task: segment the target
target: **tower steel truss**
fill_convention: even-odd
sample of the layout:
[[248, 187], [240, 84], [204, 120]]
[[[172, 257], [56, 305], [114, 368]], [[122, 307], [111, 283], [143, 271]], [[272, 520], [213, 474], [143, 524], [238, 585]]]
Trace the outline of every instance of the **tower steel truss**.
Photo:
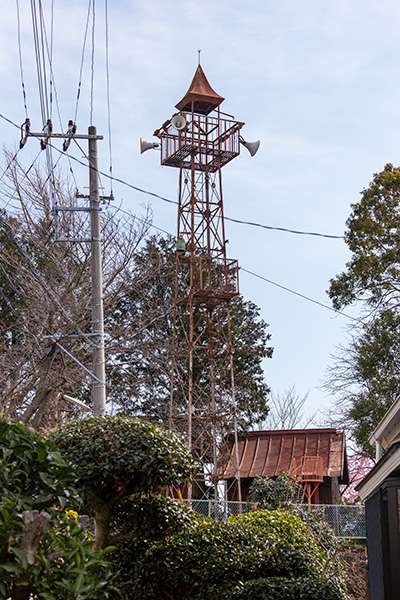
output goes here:
[[[226, 436], [233, 436], [237, 446], [237, 431], [230, 305], [233, 298], [239, 294], [238, 275], [238, 262], [227, 257], [222, 188], [222, 167], [238, 155], [240, 150], [240, 130], [245, 123], [222, 117], [218, 106], [224, 99], [213, 91], [199, 65], [187, 94], [177, 106], [179, 112], [154, 133], [161, 141], [161, 164], [179, 168], [179, 196], [173, 333], [170, 414], [170, 427], [185, 437], [193, 453], [203, 463], [205, 477], [197, 479], [187, 492], [189, 498], [200, 498], [214, 489], [215, 498], [219, 493], [217, 463], [222, 457]], [[240, 481], [239, 456], [236, 452], [234, 468], [236, 473], [236, 497], [240, 500]]]

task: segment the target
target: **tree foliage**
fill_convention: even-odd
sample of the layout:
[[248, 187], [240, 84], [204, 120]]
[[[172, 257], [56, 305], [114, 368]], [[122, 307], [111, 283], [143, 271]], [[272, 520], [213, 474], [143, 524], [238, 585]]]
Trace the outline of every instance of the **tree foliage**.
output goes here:
[[[146, 343], [147, 352], [132, 353], [127, 345], [127, 351], [115, 356], [115, 368], [119, 389], [130, 389], [131, 395], [121, 394], [123, 399], [121, 409], [125, 414], [140, 415], [153, 419], [164, 425], [168, 424], [170, 393], [171, 351], [173, 328], [173, 308], [175, 284], [175, 240], [171, 237], [163, 238], [151, 237], [134, 256], [136, 279], [125, 295], [115, 306], [114, 312], [108, 316], [107, 327], [119, 328], [134, 322], [138, 315], [152, 314], [149, 324], [141, 333], [142, 339]], [[269, 345], [270, 335], [267, 331], [267, 324], [260, 318], [258, 306], [240, 296], [231, 301], [230, 306], [236, 400], [238, 409], [238, 418], [246, 428], [261, 422], [268, 413], [267, 400], [269, 389], [265, 382], [262, 362], [264, 358], [272, 356], [272, 349]], [[198, 361], [194, 369], [194, 385], [206, 386], [207, 369]], [[195, 321], [201, 330], [202, 322], [197, 314]], [[230, 373], [226, 372], [227, 381], [222, 381], [221, 386], [230, 379]], [[158, 313], [153, 312], [155, 306], [159, 307]], [[145, 277], [150, 268], [151, 276]]]
[[[192, 600], [208, 597], [214, 597], [220, 600], [257, 600], [261, 599], [284, 600], [342, 600], [346, 599], [343, 572], [331, 545], [329, 551], [310, 527], [297, 517], [285, 511], [259, 511], [241, 515], [226, 522], [216, 522], [205, 518], [180, 531], [174, 532], [160, 540], [137, 539], [130, 542], [119, 552], [118, 573], [119, 581], [125, 581], [125, 586], [122, 590], [122, 598], [135, 597], [143, 599], [170, 600], [184, 598]], [[325, 542], [331, 542], [333, 536], [328, 534]]]
[[[82, 411], [64, 397], [71, 396], [90, 404], [90, 370], [92, 362], [90, 264], [90, 244], [73, 240], [89, 237], [87, 214], [60, 210], [56, 221], [53, 210], [53, 199], [44, 176], [33, 168], [27, 177], [17, 162], [8, 157], [10, 166], [0, 189], [0, 194], [13, 210], [0, 213], [0, 389], [1, 393], [0, 408], [9, 418], [16, 418], [42, 430], [77, 417]], [[150, 418], [164, 425], [168, 424], [175, 266], [175, 240], [171, 237], [145, 239], [151, 219], [148, 209], [143, 219], [122, 216], [112, 209], [103, 209], [102, 216], [103, 296], [104, 306], [107, 398], [121, 413]], [[236, 385], [239, 414], [246, 427], [267, 416], [267, 391], [261, 364], [263, 359], [272, 354], [266, 324], [260, 319], [258, 307], [240, 297], [231, 302]], [[74, 192], [60, 174], [54, 174], [54, 192], [59, 208], [77, 205]], [[65, 241], [57, 242], [59, 236]]]
[[[105, 416], [88, 418], [66, 424], [53, 433], [53, 439], [63, 455], [78, 468], [77, 484], [84, 492], [90, 509], [94, 512], [96, 523], [96, 532], [95, 549], [104, 548], [120, 540], [120, 536], [110, 537], [113, 525], [113, 520], [121, 509], [121, 502], [133, 495], [147, 494], [160, 488], [180, 483], [198, 472], [200, 466], [192, 457], [184, 442], [174, 433], [164, 430], [146, 421], [123, 416]], [[135, 537], [137, 532], [124, 532], [123, 537]]]
[[253, 481], [250, 487], [248, 501], [250, 505], [256, 504], [257, 509], [275, 510], [285, 503], [293, 501], [303, 498], [304, 492], [302, 485], [297, 478], [289, 473], [282, 471], [275, 480], [267, 477], [256, 476]]
[[399, 291], [400, 269], [400, 240], [398, 234], [400, 227], [400, 214], [399, 210], [400, 194], [400, 169], [388, 163], [381, 173], [375, 174], [368, 188], [363, 190], [360, 202], [352, 205], [353, 211], [346, 224], [345, 240], [352, 254], [352, 259], [346, 264], [346, 270], [331, 281], [329, 293], [335, 307], [339, 310], [356, 301], [365, 301], [372, 309], [397, 308], [400, 300]]
[[[10, 212], [0, 212], [0, 389], [1, 393], [0, 408], [9, 418], [15, 418], [32, 425], [37, 429], [45, 429], [77, 416], [81, 410], [63, 398], [67, 395], [90, 401], [90, 370], [92, 362], [91, 313], [90, 243], [70, 240], [88, 238], [90, 222], [86, 213], [66, 211], [53, 215], [53, 202], [46, 180], [40, 171], [33, 168], [27, 176], [16, 161], [11, 161], [0, 191], [1, 196], [9, 206]], [[149, 225], [149, 214], [141, 221], [120, 216], [113, 211], [102, 213], [103, 297], [105, 314], [112, 312], [119, 298], [125, 294], [124, 283], [131, 275], [132, 258]], [[59, 207], [77, 206], [76, 196], [60, 175], [54, 174], [54, 192]], [[116, 328], [107, 332], [106, 350], [110, 364], [117, 346], [121, 351], [127, 341], [128, 327], [122, 332]], [[135, 333], [147, 324], [143, 320]], [[108, 391], [111, 399], [113, 394], [112, 385]]]
[[92, 553], [92, 543], [76, 519], [74, 510], [79, 508], [81, 499], [74, 486], [75, 476], [74, 470], [62, 458], [54, 444], [20, 423], [12, 423], [0, 418], [0, 597], [16, 600], [26, 600], [32, 594], [45, 600], [75, 599], [83, 600], [91, 598], [96, 594], [96, 598], [105, 599], [109, 597], [111, 572], [102, 552]]
[[328, 372], [326, 388], [337, 396], [336, 404], [341, 417], [336, 423], [351, 430], [358, 446], [367, 454], [371, 453], [368, 438], [386, 412], [397, 398], [400, 392], [400, 348], [399, 344], [400, 306], [400, 239], [398, 234], [400, 226], [400, 169], [388, 163], [382, 172], [375, 175], [369, 187], [362, 192], [360, 202], [352, 206], [353, 212], [347, 222], [345, 240], [352, 254], [344, 272], [332, 280], [328, 292], [336, 309], [340, 310], [356, 302], [360, 302], [363, 308], [361, 320], [350, 328], [350, 342], [347, 348], [341, 349], [332, 368]]
[[301, 396], [297, 393], [294, 385], [289, 388], [285, 388], [283, 391], [277, 390], [271, 390], [269, 412], [267, 418], [263, 424], [263, 428], [268, 429], [293, 429], [300, 426], [304, 428], [308, 426], [314, 420], [315, 413], [306, 417], [303, 410], [308, 398], [308, 394]]

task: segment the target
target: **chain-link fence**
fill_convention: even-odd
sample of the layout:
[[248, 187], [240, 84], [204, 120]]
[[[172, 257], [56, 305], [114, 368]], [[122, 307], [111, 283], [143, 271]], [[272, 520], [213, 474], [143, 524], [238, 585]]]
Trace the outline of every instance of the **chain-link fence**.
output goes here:
[[[361, 539], [366, 538], [366, 530], [365, 509], [364, 505], [316, 505], [298, 504], [302, 509], [315, 511], [330, 524], [338, 538], [347, 539]], [[189, 500], [184, 500], [185, 504], [191, 505], [192, 509], [201, 514], [220, 521], [225, 520], [229, 517], [257, 509], [256, 505], [250, 505], [244, 502], [204, 500], [192, 500], [190, 504]]]

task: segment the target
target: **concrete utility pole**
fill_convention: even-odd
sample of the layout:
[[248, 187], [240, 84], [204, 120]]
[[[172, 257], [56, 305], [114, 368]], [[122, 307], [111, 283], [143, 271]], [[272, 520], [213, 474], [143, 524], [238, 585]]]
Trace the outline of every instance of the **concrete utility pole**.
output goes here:
[[[55, 205], [54, 210], [56, 217], [55, 222], [56, 242], [68, 242], [91, 243], [92, 308], [92, 338], [94, 346], [93, 355], [93, 368], [92, 373], [55, 340], [56, 345], [93, 377], [92, 388], [92, 408], [95, 416], [104, 414], [106, 406], [104, 331], [103, 296], [101, 246], [100, 211], [100, 199], [112, 199], [112, 196], [100, 198], [99, 190], [97, 140], [102, 140], [103, 136], [97, 134], [95, 126], [89, 126], [87, 135], [76, 133], [76, 127], [71, 120], [68, 124], [68, 133], [54, 133], [52, 123], [49, 119], [42, 132], [35, 133], [30, 131], [30, 122], [27, 118], [23, 127], [22, 137], [20, 143], [22, 149], [29, 137], [34, 137], [40, 140], [41, 149], [44, 150], [51, 138], [64, 139], [63, 149], [65, 153], [73, 139], [88, 139], [89, 155], [89, 196], [76, 193], [77, 198], [89, 199], [89, 207], [65, 206]], [[59, 237], [58, 232], [58, 212], [70, 212], [81, 211], [90, 212], [91, 218], [91, 236], [84, 238]]]
[[90, 212], [91, 220], [91, 261], [92, 283], [92, 330], [94, 346], [93, 355], [93, 372], [96, 378], [93, 384], [92, 393], [93, 408], [94, 416], [105, 414], [106, 403], [105, 374], [104, 329], [103, 298], [102, 271], [101, 243], [99, 186], [98, 171], [97, 138], [96, 126], [88, 127], [89, 165]]

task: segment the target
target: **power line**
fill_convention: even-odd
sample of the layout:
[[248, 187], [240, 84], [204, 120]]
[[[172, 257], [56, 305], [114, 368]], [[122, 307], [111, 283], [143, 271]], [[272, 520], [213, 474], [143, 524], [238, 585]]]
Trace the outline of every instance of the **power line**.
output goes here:
[[[250, 271], [242, 267], [241, 270], [251, 275], [286, 291], [333, 312], [355, 321], [359, 321], [360, 320], [347, 314], [336, 310], [328, 305], [322, 303], [282, 285], [275, 282], [265, 277]], [[109, 175], [99, 170], [98, 172], [102, 175], [108, 178], [118, 182], [132, 189], [160, 199], [166, 202], [176, 205], [178, 204], [177, 202], [166, 198], [152, 192], [146, 191], [123, 180]], [[339, 236], [326, 236], [323, 234], [319, 234], [307, 232], [297, 232], [293, 230], [289, 230], [284, 228], [276, 228], [255, 223], [251, 223], [238, 220], [234, 221], [243, 224], [250, 224], [271, 229], [277, 229], [281, 231], [286, 231], [294, 233], [299, 233], [303, 235], [316, 235], [324, 237], [334, 237], [339, 238]], [[133, 218], [141, 219], [124, 210], [119, 208], [117, 209]], [[174, 235], [169, 232], [153, 225], [150, 226], [153, 227], [169, 235]], [[85, 163], [74, 157], [70, 157], [83, 166], [88, 167]], [[1, 114], [0, 117], [17, 127], [14, 123]], [[51, 146], [62, 154], [66, 154], [63, 151], [54, 146]], [[227, 217], [224, 219], [233, 220]]]
[[[338, 311], [330, 306], [318, 301], [311, 298], [305, 295], [295, 291], [287, 287], [277, 283], [265, 277], [248, 270], [244, 267], [240, 267], [240, 271], [241, 270], [247, 273], [268, 283], [304, 299], [317, 305], [321, 307], [329, 310], [333, 312], [337, 315], [340, 315], [353, 320], [358, 321], [360, 320], [340, 311]], [[120, 208], [110, 206], [110, 207], [123, 213], [131, 217], [140, 221], [144, 222], [144, 220]], [[168, 235], [173, 237], [173, 234], [150, 223], [150, 227], [158, 230]]]
[[93, 116], [94, 94], [94, 80], [95, 58], [95, 19], [96, 15], [95, 10], [95, 0], [93, 0], [92, 3], [92, 43], [91, 66], [91, 86], [90, 109], [90, 125], [93, 126]]
[[[111, 178], [113, 174], [112, 155], [112, 139], [111, 120], [110, 97], [110, 85], [109, 62], [109, 33], [108, 10], [108, 0], [105, 0], [105, 24], [106, 28], [105, 31], [106, 61], [106, 80], [107, 102], [107, 110], [108, 130], [109, 152], [109, 169]], [[110, 197], [112, 195], [112, 179], [111, 181]]]
[[17, 25], [18, 39], [19, 61], [22, 92], [26, 118], [28, 118], [27, 101], [25, 86], [24, 82], [23, 67], [22, 55], [21, 36], [21, 26], [20, 17], [19, 0], [16, 0], [17, 16]]
[[[28, 311], [32, 316], [50, 336], [52, 339], [52, 343], [48, 346], [56, 345], [91, 376], [98, 381], [99, 381], [95, 374], [86, 367], [62, 345], [55, 335], [51, 332], [50, 328], [40, 319], [32, 309], [27, 301], [25, 300], [23, 290], [20, 298], [23, 303], [26, 307]], [[0, 260], [0, 267], [4, 274], [9, 284], [16, 293], [19, 291], [11, 280], [7, 272], [4, 268]]]
[[88, 8], [85, 29], [83, 43], [82, 47], [81, 60], [79, 75], [79, 79], [77, 92], [74, 121], [76, 124], [77, 120], [78, 106], [80, 97], [82, 81], [83, 65], [84, 65], [85, 51], [87, 39], [91, 8], [91, 0], [89, 0], [88, 4]]
[[245, 272], [251, 275], [268, 283], [304, 299], [317, 305], [321, 307], [329, 310], [333, 312], [337, 315], [344, 316], [352, 320], [359, 322], [360, 320], [343, 312], [339, 311], [328, 305], [313, 299], [301, 293], [295, 291], [287, 287], [277, 283], [265, 277], [255, 273], [243, 267], [240, 267], [240, 270]]
[[30, 258], [26, 255], [8, 222], [0, 215], [0, 221], [8, 231], [10, 236], [10, 239], [17, 251], [23, 259], [27, 270], [31, 273], [57, 309], [65, 318], [67, 322], [75, 328], [75, 330], [93, 346], [94, 346], [93, 340], [87, 339], [86, 335], [81, 330], [79, 326], [68, 314], [57, 300], [47, 284], [33, 266]]
[[[264, 225], [259, 223], [235, 219], [225, 216], [224, 219], [233, 222], [267, 229], [280, 231], [303, 235], [315, 236], [333, 239], [344, 239], [344, 236], [339, 236], [319, 233], [294, 230], [287, 228]], [[178, 205], [178, 202], [167, 198], [158, 194], [143, 189], [133, 185], [126, 181], [103, 172], [99, 170], [99, 174], [134, 190], [139, 192], [161, 200], [169, 204]], [[82, 165], [87, 166], [86, 164], [74, 157], [70, 157]], [[60, 152], [62, 151], [56, 149]]]
[[21, 149], [19, 148], [15, 154], [11, 159], [0, 177], [0, 182], [2, 181], [5, 175], [12, 164], [16, 159], [18, 154], [19, 153]]
[[[232, 217], [224, 216], [225, 220], [241, 224], [258, 227], [263, 229], [280, 231], [300, 235], [321, 237], [331, 239], [344, 239], [346, 236], [340, 236], [315, 232], [295, 230], [287, 228], [274, 226], [265, 225], [260, 223], [247, 221], [233, 218]], [[138, 187], [124, 180], [99, 170], [98, 173], [103, 176], [138, 192], [158, 199], [169, 204], [178, 205], [177, 201], [169, 199], [156, 193]], [[88, 165], [75, 157], [71, 156], [70, 158], [79, 164], [88, 168]], [[4, 115], [0, 114], [0, 117], [16, 127], [20, 128], [13, 122], [5, 117]], [[59, 152], [65, 154], [64, 152], [51, 144], [49, 145]]]
[[[30, 171], [33, 168], [41, 153], [41, 149], [31, 164], [27, 171], [22, 171], [24, 172], [24, 176], [23, 177], [19, 183], [20, 183], [21, 185], [25, 178], [27, 178]], [[16, 190], [14, 194], [8, 199], [3, 208], [5, 210], [14, 198], [18, 192], [18, 190]], [[4, 172], [0, 180], [0, 182], [3, 178], [6, 172], [11, 165], [16, 159], [18, 152], [17, 152], [12, 159]]]
[[[119, 206], [115, 206], [110, 204], [108, 208], [127, 215], [128, 216], [133, 219], [135, 219], [143, 223], [146, 223], [146, 219], [141, 218], [136, 215], [134, 215], [130, 212], [123, 209]], [[170, 232], [151, 223], [152, 224], [149, 224], [150, 227], [170, 236], [174, 236]]]
[[336, 239], [344, 239], [345, 236], [341, 236], [305, 231], [294, 230], [286, 228], [280, 227], [270, 226], [262, 224], [255, 222], [250, 222], [236, 219], [224, 216], [224, 219], [231, 222], [253, 226], [265, 229], [272, 230], [281, 231], [301, 235], [316, 236], [325, 238]]

